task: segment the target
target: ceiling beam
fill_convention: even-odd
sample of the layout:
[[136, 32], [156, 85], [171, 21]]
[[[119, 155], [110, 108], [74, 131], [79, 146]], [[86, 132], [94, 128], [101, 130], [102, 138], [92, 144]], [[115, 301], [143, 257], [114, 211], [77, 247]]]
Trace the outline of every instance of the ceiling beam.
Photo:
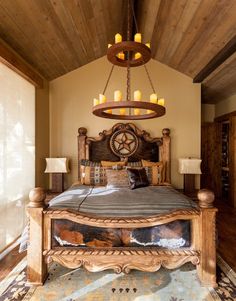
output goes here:
[[0, 40], [0, 61], [20, 75], [28, 81], [38, 88], [43, 88], [43, 84], [44, 80], [42, 76], [37, 73], [26, 61], [22, 58], [11, 48], [1, 39]]
[[236, 34], [221, 50], [217, 53], [201, 71], [194, 77], [193, 82], [194, 83], [200, 83], [206, 78], [216, 69], [227, 59], [236, 51]]

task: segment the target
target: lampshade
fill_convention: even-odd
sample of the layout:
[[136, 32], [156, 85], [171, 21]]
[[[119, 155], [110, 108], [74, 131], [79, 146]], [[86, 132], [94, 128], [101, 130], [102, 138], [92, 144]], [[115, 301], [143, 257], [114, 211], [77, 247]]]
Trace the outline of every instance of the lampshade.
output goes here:
[[201, 169], [200, 167], [202, 159], [190, 158], [180, 158], [179, 161], [179, 173], [182, 174], [201, 174]]
[[46, 158], [46, 166], [45, 173], [67, 173], [69, 172], [68, 163], [68, 159], [66, 158]]

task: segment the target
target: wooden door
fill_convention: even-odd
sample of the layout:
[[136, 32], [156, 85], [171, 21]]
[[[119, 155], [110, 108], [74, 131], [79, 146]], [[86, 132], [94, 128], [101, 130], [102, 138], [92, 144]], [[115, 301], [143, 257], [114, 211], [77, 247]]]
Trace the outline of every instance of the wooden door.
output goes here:
[[207, 188], [213, 190], [216, 196], [220, 198], [221, 190], [221, 177], [220, 173], [221, 169], [221, 156], [220, 152], [221, 140], [220, 141], [221, 133], [221, 128], [219, 123], [213, 122], [211, 123], [206, 123], [202, 124], [201, 131], [201, 152], [202, 164], [201, 168], [202, 172], [201, 179], [201, 188]]

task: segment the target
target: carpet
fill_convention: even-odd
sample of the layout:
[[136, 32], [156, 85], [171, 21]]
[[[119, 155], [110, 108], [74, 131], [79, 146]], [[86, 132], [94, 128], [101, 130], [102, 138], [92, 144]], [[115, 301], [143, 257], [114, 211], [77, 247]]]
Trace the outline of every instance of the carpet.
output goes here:
[[116, 274], [111, 271], [100, 272], [96, 273], [89, 273], [82, 269], [72, 270], [67, 269], [55, 263], [51, 264], [48, 278], [44, 286], [40, 287], [30, 287], [26, 285], [26, 259], [23, 259], [9, 275], [0, 284], [0, 301], [75, 301], [79, 300], [94, 301], [148, 301], [222, 301], [236, 301], [236, 279], [235, 274], [223, 260], [222, 258], [218, 257], [217, 276], [219, 287], [216, 289], [201, 287], [197, 277], [195, 267], [188, 263], [178, 269], [172, 270], [161, 269], [155, 273], [147, 273], [136, 271], [131, 271], [129, 275], [122, 274]]

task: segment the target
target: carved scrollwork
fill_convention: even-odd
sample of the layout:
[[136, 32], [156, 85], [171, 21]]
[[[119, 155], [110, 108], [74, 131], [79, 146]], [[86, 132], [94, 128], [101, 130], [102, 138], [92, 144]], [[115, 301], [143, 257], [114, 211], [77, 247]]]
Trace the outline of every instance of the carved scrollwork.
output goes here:
[[179, 267], [187, 262], [191, 262], [196, 265], [199, 264], [199, 252], [192, 250], [160, 250], [156, 249], [150, 250], [146, 249], [138, 250], [137, 248], [132, 250], [127, 249], [123, 250], [110, 250], [106, 249], [98, 250], [88, 250], [84, 249], [76, 250], [53, 250], [45, 251], [44, 254], [47, 260], [54, 261], [66, 267], [74, 269], [77, 268], [82, 267], [91, 272], [95, 272], [112, 269], [117, 273], [123, 272], [127, 274], [133, 269], [148, 272], [154, 272], [159, 270], [161, 266], [162, 266], [168, 269], [174, 269]]

